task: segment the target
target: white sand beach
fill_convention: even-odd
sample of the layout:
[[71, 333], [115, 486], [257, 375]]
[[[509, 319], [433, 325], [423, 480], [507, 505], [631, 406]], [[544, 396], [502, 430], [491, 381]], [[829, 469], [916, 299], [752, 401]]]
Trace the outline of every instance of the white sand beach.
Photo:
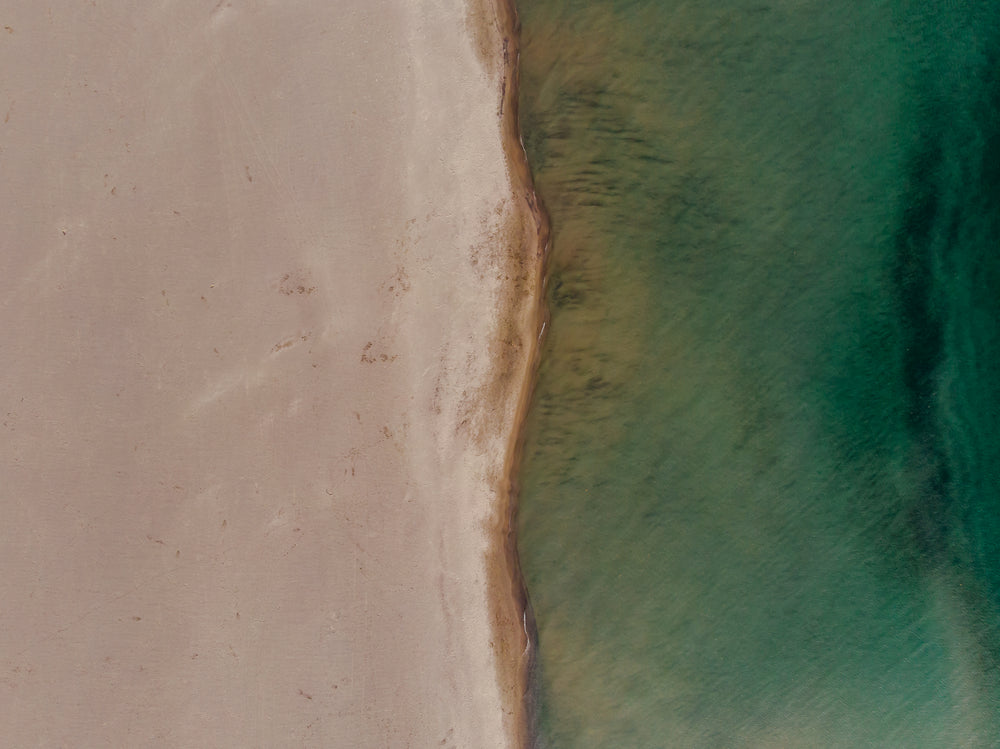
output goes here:
[[500, 135], [510, 26], [502, 8], [471, 0], [92, 0], [11, 0], [0, 13], [0, 216], [0, 430], [0, 736], [8, 747], [515, 747], [523, 740], [524, 634], [513, 582], [497, 551], [507, 511], [507, 472], [533, 354], [540, 267], [529, 200]]

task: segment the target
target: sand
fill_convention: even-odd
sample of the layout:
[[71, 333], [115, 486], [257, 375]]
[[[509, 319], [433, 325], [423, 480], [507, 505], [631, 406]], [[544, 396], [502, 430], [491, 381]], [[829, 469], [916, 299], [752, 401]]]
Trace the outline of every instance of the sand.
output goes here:
[[537, 226], [512, 121], [512, 20], [503, 6], [460, 0], [172, 0], [14, 1], [0, 15], [0, 301], [0, 413], [0, 513], [0, 734], [7, 746], [330, 747], [514, 747], [522, 743], [524, 673], [530, 653], [507, 533], [509, 472], [534, 354], [539, 274]]

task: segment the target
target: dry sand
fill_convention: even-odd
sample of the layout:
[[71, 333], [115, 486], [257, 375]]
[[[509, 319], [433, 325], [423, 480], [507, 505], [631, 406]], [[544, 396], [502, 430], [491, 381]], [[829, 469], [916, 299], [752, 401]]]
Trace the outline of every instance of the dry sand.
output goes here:
[[501, 747], [519, 744], [526, 643], [515, 582], [500, 552], [507, 509], [505, 474], [533, 354], [538, 276], [536, 226], [514, 146], [501, 140], [501, 108], [511, 135], [510, 20], [502, 7], [464, 0], [11, 0], [0, 14], [0, 239], [0, 422], [0, 734], [3, 745], [23, 747]]

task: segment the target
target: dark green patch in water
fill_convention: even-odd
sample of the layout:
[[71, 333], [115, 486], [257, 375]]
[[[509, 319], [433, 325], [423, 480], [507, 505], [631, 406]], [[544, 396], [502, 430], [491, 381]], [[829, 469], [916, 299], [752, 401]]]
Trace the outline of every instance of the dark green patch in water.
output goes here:
[[551, 324], [525, 453], [519, 546], [540, 633], [540, 745], [548, 747], [1000, 747], [1000, 475], [1000, 14], [992, 2], [730, 2], [522, 0], [522, 127], [538, 188], [552, 215]]

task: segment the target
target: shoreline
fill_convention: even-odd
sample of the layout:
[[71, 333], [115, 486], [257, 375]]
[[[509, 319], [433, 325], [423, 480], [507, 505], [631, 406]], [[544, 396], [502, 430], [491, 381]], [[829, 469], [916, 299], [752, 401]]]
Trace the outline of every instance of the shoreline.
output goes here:
[[[513, 429], [510, 435], [504, 462], [502, 487], [493, 520], [494, 545], [488, 557], [490, 606], [495, 636], [502, 642], [511, 629], [511, 617], [520, 623], [517, 642], [507, 642], [501, 650], [514, 669], [508, 673], [498, 658], [497, 675], [508, 701], [505, 707], [511, 717], [511, 733], [515, 746], [526, 749], [535, 745], [537, 631], [527, 588], [521, 569], [517, 543], [517, 520], [520, 490], [519, 475], [524, 447], [526, 420], [537, 381], [542, 345], [549, 318], [545, 295], [551, 234], [549, 217], [535, 189], [530, 167], [521, 134], [519, 116], [521, 26], [515, 0], [491, 0], [502, 37], [503, 71], [500, 117], [501, 139], [511, 183], [522, 220], [522, 233], [513, 250], [518, 263], [531, 262], [531, 289], [519, 332], [527, 343], [522, 365], [520, 389], [516, 397]], [[511, 681], [518, 694], [505, 693], [504, 680]], [[509, 305], [509, 311], [518, 309], [515, 302]], [[510, 651], [515, 646], [520, 655]]]

